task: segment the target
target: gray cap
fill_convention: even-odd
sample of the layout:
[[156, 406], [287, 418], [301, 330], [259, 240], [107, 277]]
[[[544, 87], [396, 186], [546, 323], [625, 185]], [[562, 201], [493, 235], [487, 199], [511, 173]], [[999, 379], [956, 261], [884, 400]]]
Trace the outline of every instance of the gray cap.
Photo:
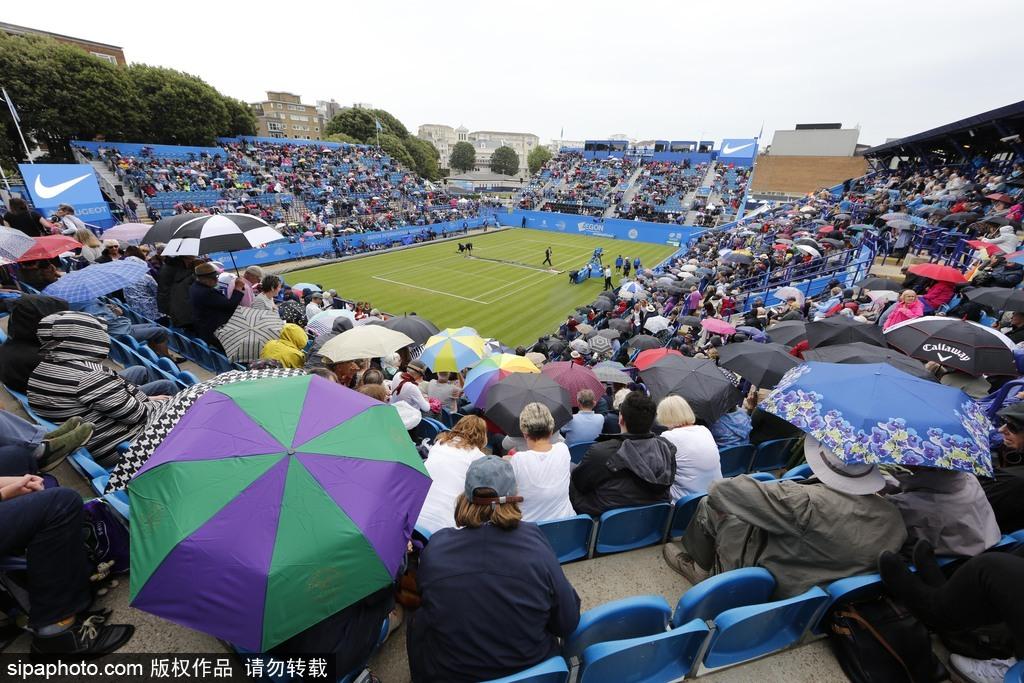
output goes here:
[[[516, 496], [517, 485], [513, 468], [509, 462], [500, 457], [492, 455], [487, 455], [472, 462], [467, 471], [465, 481], [465, 496], [471, 502], [478, 505], [499, 504], [510, 502], [522, 502], [522, 497]], [[490, 489], [494, 491], [495, 495], [476, 495], [479, 489]]]

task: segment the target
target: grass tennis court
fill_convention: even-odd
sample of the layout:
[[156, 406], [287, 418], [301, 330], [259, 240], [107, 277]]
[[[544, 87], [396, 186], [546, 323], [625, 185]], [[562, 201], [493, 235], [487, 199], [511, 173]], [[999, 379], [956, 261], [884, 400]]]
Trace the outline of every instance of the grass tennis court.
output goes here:
[[[600, 279], [593, 278], [580, 285], [569, 284], [568, 271], [586, 264], [595, 248], [604, 247], [604, 263], [614, 262], [617, 255], [640, 257], [644, 267], [653, 266], [676, 250], [671, 246], [631, 242], [516, 228], [462, 239], [474, 242], [473, 258], [458, 254], [455, 240], [289, 272], [287, 282], [316, 282], [326, 289], [333, 288], [345, 299], [369, 302], [392, 315], [415, 311], [441, 327], [473, 326], [483, 336], [497, 338], [511, 346], [531, 343], [543, 334], [553, 332], [573, 308], [591, 303], [603, 287]], [[546, 246], [553, 248], [551, 272], [542, 266]], [[618, 285], [622, 276], [617, 274], [613, 281]]]

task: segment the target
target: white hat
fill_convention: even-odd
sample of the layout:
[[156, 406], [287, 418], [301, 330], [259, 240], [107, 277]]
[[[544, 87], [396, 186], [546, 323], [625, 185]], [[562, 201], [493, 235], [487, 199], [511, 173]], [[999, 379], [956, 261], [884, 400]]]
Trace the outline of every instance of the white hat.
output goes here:
[[883, 488], [885, 484], [884, 478], [876, 465], [844, 463], [828, 448], [808, 434], [805, 439], [804, 451], [806, 460], [816, 478], [828, 487], [837, 491], [858, 495], [875, 493]]

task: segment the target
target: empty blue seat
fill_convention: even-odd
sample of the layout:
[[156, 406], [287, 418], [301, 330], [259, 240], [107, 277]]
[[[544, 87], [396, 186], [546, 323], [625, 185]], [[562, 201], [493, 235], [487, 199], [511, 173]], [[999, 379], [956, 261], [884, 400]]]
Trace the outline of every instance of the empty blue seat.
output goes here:
[[808, 478], [814, 475], [810, 467], [806, 462], [789, 470], [782, 475], [779, 479], [791, 479]]
[[157, 367], [174, 377], [177, 377], [180, 371], [178, 367], [170, 358], [164, 357], [158, 357], [156, 363]]
[[655, 595], [646, 595], [626, 598], [606, 603], [581, 614], [577, 628], [564, 642], [562, 655], [568, 659], [581, 656], [586, 649], [596, 643], [640, 637], [664, 632], [668, 626], [671, 608], [663, 597]]
[[538, 522], [538, 526], [548, 539], [560, 563], [564, 563], [589, 557], [595, 522], [589, 515], [578, 515], [570, 518]]
[[677, 627], [694, 619], [700, 619], [704, 621], [714, 621], [719, 614], [731, 609], [769, 601], [776, 587], [776, 582], [773, 576], [768, 570], [758, 567], [748, 567], [728, 571], [708, 578], [692, 587], [681, 596], [672, 615], [672, 626]]
[[774, 482], [778, 481], [771, 473], [767, 472], [755, 472], [748, 475], [752, 478], [758, 481], [763, 482]]
[[608, 511], [602, 514], [600, 518], [595, 547], [597, 554], [610, 554], [634, 549], [660, 542], [663, 538], [672, 506], [668, 503], [659, 503], [645, 506], [631, 507]]
[[581, 442], [569, 445], [570, 458], [572, 463], [579, 464], [588, 450], [595, 443], [591, 441], [589, 442]]
[[753, 472], [760, 472], [781, 469], [788, 463], [795, 439], [778, 439], [761, 443], [757, 448], [754, 454], [750, 469]]
[[813, 587], [803, 594], [783, 600], [735, 608], [719, 614], [715, 619], [715, 628], [710, 639], [703, 662], [706, 667], [713, 668], [736, 664], [784, 649], [799, 642], [810, 626], [816, 623], [816, 619], [829, 600], [828, 594], [818, 587]]
[[668, 533], [668, 538], [675, 538], [684, 535], [687, 527], [696, 510], [700, 500], [707, 495], [704, 493], [698, 493], [682, 497], [676, 501], [673, 507], [672, 515]]
[[690, 672], [709, 631], [708, 627], [697, 619], [684, 626], [650, 636], [599, 643], [587, 648], [584, 654], [579, 683], [663, 683], [684, 677]]
[[107, 474], [107, 471], [94, 460], [89, 452], [83, 448], [79, 448], [68, 457], [68, 463], [85, 478], [91, 482], [96, 478]]
[[724, 449], [720, 451], [720, 455], [721, 469], [723, 477], [731, 477], [746, 473], [749, 470], [755, 449], [754, 445], [748, 444], [744, 444]]
[[542, 662], [528, 669], [512, 675], [498, 679], [494, 679], [483, 683], [564, 683], [568, 680], [569, 671], [564, 659], [556, 656]]
[[186, 385], [187, 386], [191, 386], [199, 383], [199, 379], [190, 371], [180, 371], [178, 374], [178, 381]]

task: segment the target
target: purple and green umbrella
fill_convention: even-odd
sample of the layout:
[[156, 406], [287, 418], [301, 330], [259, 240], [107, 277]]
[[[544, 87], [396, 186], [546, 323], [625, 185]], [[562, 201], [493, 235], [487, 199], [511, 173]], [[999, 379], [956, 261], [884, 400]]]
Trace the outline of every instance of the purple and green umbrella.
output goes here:
[[394, 581], [414, 525], [431, 482], [395, 408], [315, 376], [298, 376], [224, 385], [208, 391], [195, 402], [128, 485], [132, 509], [130, 590], [133, 606], [252, 650], [265, 651]]

